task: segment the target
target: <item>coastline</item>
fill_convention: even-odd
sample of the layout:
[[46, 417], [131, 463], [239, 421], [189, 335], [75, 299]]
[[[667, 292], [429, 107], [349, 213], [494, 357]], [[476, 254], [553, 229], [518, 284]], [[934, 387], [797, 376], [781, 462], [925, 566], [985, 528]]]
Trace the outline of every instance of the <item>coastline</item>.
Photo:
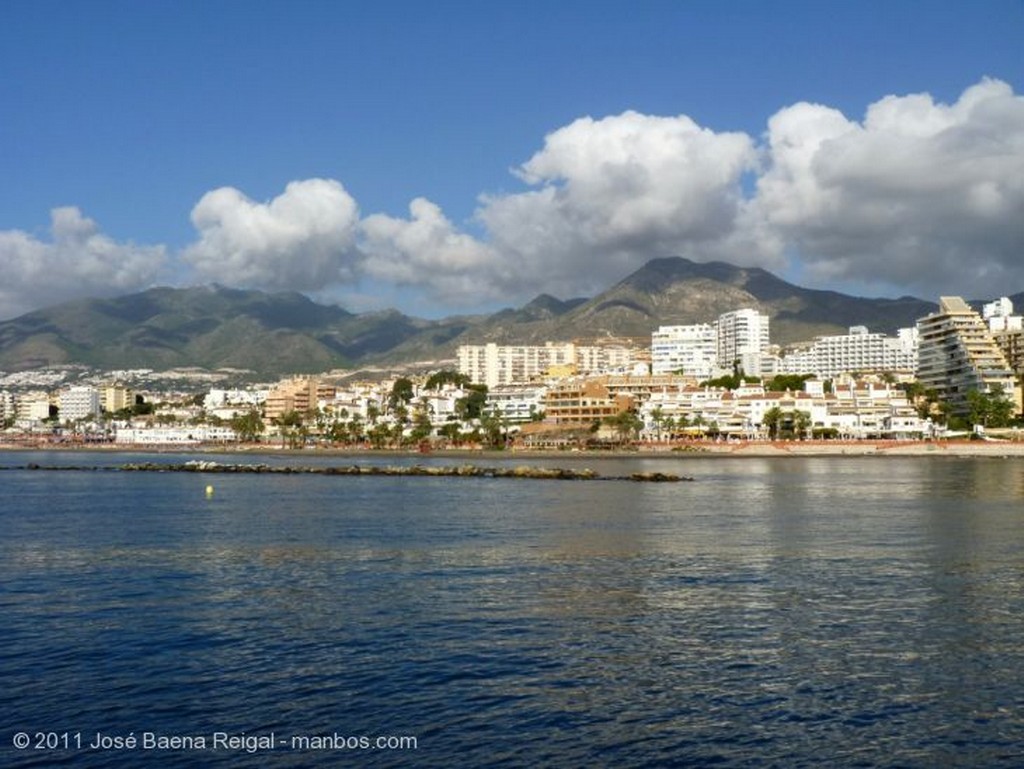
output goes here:
[[471, 459], [496, 458], [540, 459], [581, 457], [592, 458], [693, 458], [838, 457], [870, 457], [889, 456], [912, 457], [988, 457], [1001, 458], [1024, 457], [1024, 442], [964, 440], [918, 441], [863, 441], [753, 441], [737, 443], [705, 442], [658, 446], [645, 445], [632, 449], [569, 449], [565, 450], [515, 449], [498, 450], [454, 448], [439, 449], [424, 453], [413, 449], [383, 449], [316, 447], [296, 450], [261, 444], [171, 446], [151, 445], [75, 444], [22, 444], [0, 443], [0, 452], [29, 452], [48, 451], [69, 452], [187, 454], [238, 454], [300, 456], [372, 456], [377, 457], [410, 456]]

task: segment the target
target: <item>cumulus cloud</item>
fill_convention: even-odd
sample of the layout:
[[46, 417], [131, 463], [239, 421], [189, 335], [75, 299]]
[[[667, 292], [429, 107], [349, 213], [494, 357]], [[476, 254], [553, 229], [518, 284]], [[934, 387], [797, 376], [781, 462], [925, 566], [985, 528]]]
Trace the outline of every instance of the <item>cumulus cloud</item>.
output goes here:
[[810, 276], [823, 284], [848, 280], [905, 287], [928, 295], [956, 292], [978, 297], [1024, 289], [1024, 101], [1005, 82], [987, 79], [967, 89], [953, 105], [937, 103], [928, 95], [888, 96], [869, 106], [862, 122], [852, 121], [827, 106], [802, 103], [782, 109], [769, 120], [767, 136], [768, 167], [759, 180], [751, 207], [758, 225], [775, 236], [777, 243], [795, 250]]
[[36, 308], [84, 296], [96, 297], [117, 295], [145, 288], [155, 280], [165, 266], [167, 254], [164, 246], [141, 246], [131, 243], [119, 243], [99, 231], [98, 225], [75, 207], [62, 207], [51, 210], [51, 240], [41, 240], [28, 233], [18, 230], [0, 231], [0, 317], [12, 317]]
[[[884, 97], [868, 107], [862, 121], [853, 120], [825, 105], [798, 102], [771, 115], [762, 142], [742, 133], [712, 131], [685, 116], [659, 117], [630, 112], [597, 120], [584, 117], [547, 135], [542, 148], [513, 173], [530, 188], [523, 192], [483, 197], [475, 216], [486, 232], [480, 241], [457, 231], [433, 204], [416, 200], [410, 221], [371, 216], [364, 222], [365, 246], [380, 277], [431, 286], [444, 296], [475, 282], [478, 292], [465, 298], [487, 298], [495, 293], [522, 298], [541, 290], [567, 296], [603, 289], [654, 256], [681, 255], [700, 261], [719, 259], [781, 271], [791, 260], [809, 282], [822, 287], [877, 286], [881, 292], [899, 289], [925, 296], [954, 292], [983, 297], [1024, 287], [1024, 101], [1004, 81], [986, 79], [969, 88], [952, 104], [939, 103], [927, 94]], [[752, 192], [744, 192], [745, 173], [757, 179]]]
[[574, 292], [604, 287], [653, 257], [674, 254], [699, 257], [716, 251], [735, 232], [743, 204], [742, 175], [756, 167], [757, 157], [752, 139], [744, 133], [718, 133], [699, 126], [687, 116], [659, 117], [627, 112], [599, 120], [581, 118], [547, 136], [543, 148], [515, 172], [534, 189], [518, 194], [484, 197], [477, 215], [489, 233], [492, 245], [505, 258], [503, 278], [509, 284], [532, 282], [531, 288]]
[[340, 183], [334, 180], [310, 179], [289, 183], [282, 194], [267, 203], [254, 202], [237, 189], [226, 187], [206, 193], [192, 210], [191, 219], [199, 234], [199, 239], [184, 251], [183, 258], [194, 267], [201, 278], [237, 286], [274, 289], [316, 290], [353, 279], [362, 258], [355, 246], [359, 220], [358, 205]]
[[470, 296], [473, 302], [498, 298], [493, 278], [502, 263], [495, 249], [467, 234], [458, 232], [436, 204], [424, 198], [417, 198], [410, 205], [410, 219], [400, 219], [381, 214], [367, 216], [361, 224], [362, 248], [367, 255], [365, 271], [369, 277], [402, 285], [426, 285], [434, 297], [443, 301], [462, 303]]
[[[518, 191], [480, 196], [471, 231], [453, 222], [427, 198], [414, 199], [405, 218], [378, 213], [362, 218], [355, 200], [337, 180], [295, 180], [270, 202], [256, 202], [231, 186], [207, 192], [191, 211], [198, 238], [177, 255], [202, 279], [236, 286], [309, 291], [320, 295], [411, 287], [419, 295], [452, 310], [523, 301], [543, 290], [566, 298], [600, 291], [656, 256], [681, 255], [700, 261], [718, 259], [780, 271], [792, 263], [807, 284], [833, 288], [878, 286], [930, 297], [951, 291], [978, 298], [1024, 290], [1024, 100], [1006, 83], [988, 78], [966, 89], [951, 105], [925, 94], [889, 95], [868, 106], [862, 118], [853, 120], [831, 106], [803, 102], [784, 107], [769, 118], [763, 137], [702, 127], [687, 116], [652, 116], [630, 111], [598, 119], [583, 117], [548, 134], [537, 152], [511, 172], [522, 185]], [[52, 242], [43, 242], [21, 231], [0, 232], [0, 301], [7, 313], [76, 295], [124, 292], [144, 286], [156, 276], [167, 258], [163, 248], [114, 243], [75, 208], [54, 210]]]

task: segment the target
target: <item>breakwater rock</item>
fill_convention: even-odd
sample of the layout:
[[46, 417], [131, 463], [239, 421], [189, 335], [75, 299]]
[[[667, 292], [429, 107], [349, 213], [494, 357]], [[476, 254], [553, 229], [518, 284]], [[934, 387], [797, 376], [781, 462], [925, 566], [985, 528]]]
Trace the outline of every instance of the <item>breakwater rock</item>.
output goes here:
[[136, 472], [178, 472], [240, 474], [309, 474], [343, 476], [402, 476], [535, 479], [546, 480], [627, 480], [639, 482], [669, 482], [692, 481], [690, 477], [658, 472], [639, 472], [624, 476], [603, 476], [591, 469], [575, 469], [519, 466], [515, 467], [478, 466], [474, 465], [442, 466], [424, 465], [400, 466], [388, 465], [292, 466], [261, 464], [231, 464], [200, 460], [195, 460], [177, 464], [153, 463], [129, 463], [118, 466], [118, 470]]

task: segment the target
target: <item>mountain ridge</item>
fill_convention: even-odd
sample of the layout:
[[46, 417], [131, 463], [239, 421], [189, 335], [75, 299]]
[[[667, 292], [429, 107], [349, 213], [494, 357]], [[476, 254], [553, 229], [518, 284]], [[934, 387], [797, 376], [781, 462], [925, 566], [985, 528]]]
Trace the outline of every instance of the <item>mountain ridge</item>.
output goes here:
[[725, 262], [698, 263], [681, 257], [655, 258], [595, 297], [563, 300], [543, 293], [521, 307], [504, 309], [489, 315], [453, 316], [437, 320], [418, 319], [393, 309], [356, 314], [334, 305], [320, 304], [297, 292], [272, 293], [213, 285], [188, 288], [158, 287], [114, 298], [75, 300], [0, 322], [0, 370], [18, 371], [58, 364], [81, 364], [110, 369], [195, 367], [248, 369], [261, 376], [314, 372], [353, 367], [454, 359], [459, 344], [528, 344], [596, 337], [648, 337], [658, 326], [710, 322], [725, 312], [751, 306], [771, 316], [773, 342], [783, 344], [812, 339], [823, 334], [845, 333], [850, 325], [866, 325], [873, 331], [892, 333], [936, 309], [937, 303], [906, 296], [897, 299], [867, 298], [796, 286], [763, 269], [741, 267]]

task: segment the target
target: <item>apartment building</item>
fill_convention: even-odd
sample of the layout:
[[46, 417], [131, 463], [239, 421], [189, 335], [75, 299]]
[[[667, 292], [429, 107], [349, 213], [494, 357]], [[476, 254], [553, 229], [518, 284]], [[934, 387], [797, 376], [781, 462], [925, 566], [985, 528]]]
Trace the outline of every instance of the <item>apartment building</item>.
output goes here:
[[116, 383], [103, 386], [100, 391], [100, 400], [103, 411], [110, 413], [114, 413], [125, 409], [132, 408], [135, 404], [135, 393], [129, 388], [121, 384]]
[[652, 333], [651, 342], [652, 374], [667, 374], [680, 372], [701, 379], [711, 378], [717, 369], [718, 353], [718, 337], [715, 327], [711, 324], [682, 325], [662, 326]]
[[101, 412], [101, 399], [99, 390], [93, 387], [85, 386], [73, 386], [59, 391], [59, 416], [62, 421], [74, 421], [88, 417], [97, 418]]
[[485, 409], [489, 412], [497, 413], [509, 423], [518, 423], [529, 422], [545, 410], [544, 399], [548, 388], [539, 385], [509, 385], [488, 390]]
[[316, 410], [321, 401], [334, 399], [337, 390], [334, 386], [323, 383], [316, 377], [288, 379], [280, 382], [267, 393], [264, 414], [267, 419], [278, 419], [285, 414], [293, 411], [303, 414]]
[[485, 384], [489, 389], [505, 385], [522, 384], [539, 381], [555, 370], [561, 375], [597, 373], [602, 371], [627, 368], [646, 359], [646, 350], [627, 341], [611, 340], [602, 343], [595, 341], [584, 344], [574, 342], [560, 343], [548, 342], [543, 345], [500, 345], [493, 343], [482, 345], [461, 345], [457, 351], [459, 373], [468, 376], [473, 384]]
[[720, 315], [715, 324], [717, 336], [717, 358], [719, 367], [730, 372], [735, 364], [741, 366], [746, 373], [757, 376], [761, 375], [761, 358], [766, 355], [769, 347], [770, 327], [769, 316], [751, 308], [745, 308]]
[[759, 384], [731, 391], [719, 388], [690, 388], [655, 393], [638, 409], [645, 426], [644, 435], [656, 439], [666, 437], [665, 420], [684, 421], [688, 427], [674, 434], [706, 432], [710, 427], [723, 436], [747, 439], [766, 437], [765, 416], [774, 407], [784, 414], [807, 413], [809, 428], [833, 430], [841, 437], [852, 438], [881, 437], [906, 438], [926, 435], [931, 427], [920, 419], [903, 391], [886, 385], [856, 385], [826, 393], [819, 388], [796, 392], [766, 392]]
[[901, 329], [898, 336], [892, 337], [879, 333], [870, 333], [865, 326], [851, 326], [847, 335], [819, 336], [812, 344], [789, 354], [779, 360], [779, 373], [794, 374], [811, 374], [822, 379], [830, 379], [848, 373], [912, 373], [916, 370], [917, 358], [917, 329]]
[[16, 412], [16, 402], [13, 393], [6, 391], [0, 391], [0, 421], [15, 417]]
[[588, 427], [609, 417], [613, 417], [634, 407], [634, 399], [627, 395], [616, 395], [611, 393], [605, 383], [597, 380], [571, 380], [549, 387], [544, 399], [545, 421], [550, 424], [566, 426]]
[[949, 404], [954, 413], [963, 415], [968, 412], [967, 392], [976, 390], [987, 393], [997, 389], [1013, 398], [1019, 411], [1020, 400], [1013, 371], [984, 319], [960, 297], [940, 297], [939, 311], [917, 321], [919, 340], [917, 377], [923, 386], [935, 391], [940, 401]]

